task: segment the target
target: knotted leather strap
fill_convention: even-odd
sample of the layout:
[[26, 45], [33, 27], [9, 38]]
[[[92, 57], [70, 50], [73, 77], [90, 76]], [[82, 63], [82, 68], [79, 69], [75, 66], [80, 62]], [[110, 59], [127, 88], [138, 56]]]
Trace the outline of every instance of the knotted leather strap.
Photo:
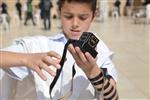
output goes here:
[[[63, 52], [63, 54], [62, 58], [60, 62], [61, 67], [62, 68], [58, 69], [57, 68], [56, 75], [53, 80], [51, 84], [50, 85], [49, 92], [51, 100], [52, 98], [51, 94], [54, 87], [58, 79], [63, 68], [64, 63], [66, 58], [67, 48], [70, 43], [74, 43], [76, 40], [69, 39], [65, 45]], [[76, 72], [73, 64], [72, 71], [72, 80]], [[73, 83], [73, 82], [72, 81], [72, 83]]]

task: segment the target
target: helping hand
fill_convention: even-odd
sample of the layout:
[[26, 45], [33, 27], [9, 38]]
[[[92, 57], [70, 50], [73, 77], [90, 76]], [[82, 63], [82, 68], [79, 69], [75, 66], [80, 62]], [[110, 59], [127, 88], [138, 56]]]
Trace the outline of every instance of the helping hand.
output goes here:
[[55, 76], [56, 74], [49, 66], [51, 65], [57, 68], [58, 69], [61, 67], [59, 63], [61, 59], [61, 56], [55, 52], [53, 51], [49, 51], [51, 52], [43, 53], [36, 53], [28, 54], [26, 55], [24, 60], [23, 61], [26, 66], [32, 69], [37, 72], [37, 73], [43, 80], [47, 80], [46, 76], [44, 75], [41, 69], [43, 69], [49, 73], [50, 75]]

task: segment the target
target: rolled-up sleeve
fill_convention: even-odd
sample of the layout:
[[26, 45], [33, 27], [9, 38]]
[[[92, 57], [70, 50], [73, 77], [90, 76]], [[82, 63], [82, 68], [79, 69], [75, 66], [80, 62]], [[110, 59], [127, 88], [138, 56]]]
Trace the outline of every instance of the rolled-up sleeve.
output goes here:
[[118, 77], [116, 68], [115, 67], [111, 59], [108, 57], [104, 62], [101, 67], [104, 68], [108, 69], [107, 70], [107, 74], [112, 76], [115, 81], [117, 82]]
[[111, 75], [115, 81], [117, 81], [117, 77], [118, 77], [117, 71], [112, 61], [112, 59], [114, 54], [115, 53], [109, 50], [109, 49], [102, 40], [101, 40], [99, 44], [98, 45], [97, 51], [99, 51], [98, 54], [97, 65], [98, 63], [99, 67], [108, 69], [107, 70], [107, 73], [105, 74]]

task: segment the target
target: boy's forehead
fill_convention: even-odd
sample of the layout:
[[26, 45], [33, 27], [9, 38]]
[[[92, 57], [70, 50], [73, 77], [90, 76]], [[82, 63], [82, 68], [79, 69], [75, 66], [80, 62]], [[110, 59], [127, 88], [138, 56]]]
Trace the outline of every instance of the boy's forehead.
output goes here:
[[[96, 1], [98, 0], [59, 0], [58, 5], [59, 10], [60, 12], [65, 5], [66, 7], [66, 2], [68, 5], [73, 4], [79, 4], [84, 6], [85, 5], [89, 8], [91, 8], [89, 9], [93, 12], [95, 12], [96, 8]], [[71, 6], [70, 5], [70, 7], [71, 7]]]
[[66, 13], [78, 14], [82, 15], [83, 14], [91, 13], [92, 11], [90, 7], [85, 3], [74, 3], [76, 2], [72, 3], [74, 2], [71, 3], [65, 2], [63, 6], [62, 5], [62, 9], [61, 12]]
[[74, 2], [76, 1], [69, 2], [66, 0], [62, 6], [62, 8], [69, 8], [69, 7], [73, 8], [78, 6], [82, 6], [82, 8], [90, 9], [91, 7], [86, 3]]
[[82, 0], [82, 2], [79, 0], [64, 0], [64, 3], [67, 3], [65, 2], [70, 3], [78, 3], [83, 4], [84, 3], [88, 4], [88, 2], [86, 2], [86, 0], [83, 2]]

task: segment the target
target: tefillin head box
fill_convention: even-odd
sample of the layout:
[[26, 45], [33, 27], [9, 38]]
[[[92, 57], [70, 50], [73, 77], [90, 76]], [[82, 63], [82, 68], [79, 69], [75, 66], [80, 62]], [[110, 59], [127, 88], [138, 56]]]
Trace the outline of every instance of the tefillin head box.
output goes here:
[[78, 46], [82, 51], [83, 53], [88, 52], [95, 58], [98, 53], [97, 52], [95, 49], [99, 41], [99, 40], [93, 33], [89, 32], [83, 32], [83, 33], [79, 39], [80, 40], [78, 40], [72, 44], [75, 46]]

